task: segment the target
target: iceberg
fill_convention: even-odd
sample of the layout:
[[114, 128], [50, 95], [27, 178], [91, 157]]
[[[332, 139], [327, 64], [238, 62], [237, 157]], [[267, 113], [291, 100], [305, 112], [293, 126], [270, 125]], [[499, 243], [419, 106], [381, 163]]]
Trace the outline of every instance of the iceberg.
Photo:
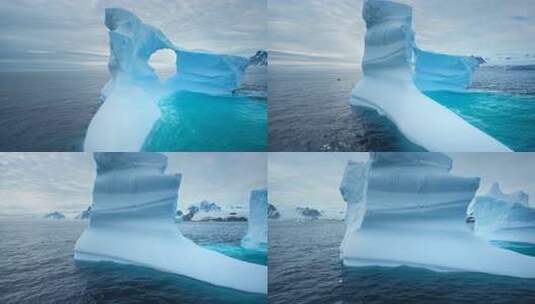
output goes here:
[[489, 191], [485, 194], [476, 197], [469, 207], [467, 213], [469, 218], [473, 223], [473, 229], [475, 234], [484, 238], [497, 241], [511, 241], [535, 244], [535, 210], [528, 205], [528, 196], [524, 191], [519, 191], [509, 194], [503, 193], [498, 183], [494, 183]]
[[183, 236], [174, 222], [181, 175], [166, 175], [167, 159], [165, 155], [153, 153], [95, 153], [94, 157], [97, 165], [97, 176], [95, 181], [90, 221], [88, 226], [76, 243], [74, 253], [75, 260], [92, 261], [107, 261], [148, 267], [185, 276], [215, 285], [247, 292], [267, 294], [267, 267], [241, 261], [202, 247]]
[[267, 238], [268, 220], [267, 218], [268, 214], [267, 189], [253, 190], [250, 195], [250, 201], [248, 223], [248, 229], [246, 234], [242, 240], [241, 245], [243, 248], [255, 250], [267, 250]]
[[410, 6], [386, 0], [364, 0], [363, 17], [366, 23], [365, 48], [362, 63], [363, 77], [353, 90], [350, 102], [352, 106], [360, 106], [370, 108], [392, 121], [407, 139], [429, 151], [453, 151], [457, 152], [484, 151], [510, 151], [510, 149], [495, 139], [468, 123], [451, 111], [423, 94], [418, 87], [424, 90], [462, 90], [470, 83], [473, 70], [479, 61], [474, 57], [453, 56], [423, 51], [415, 46], [412, 24], [412, 10]]
[[438, 153], [373, 153], [367, 163], [348, 162], [340, 187], [340, 193], [347, 204], [346, 219], [346, 232], [340, 248], [340, 256], [345, 266], [388, 266], [392, 267], [404, 265], [425, 268], [438, 271], [469, 271], [529, 278], [535, 278], [535, 258], [494, 246], [486, 240], [475, 235], [466, 222], [466, 212], [479, 187], [480, 179], [476, 177], [462, 177], [451, 174], [452, 161], [448, 156]]
[[[236, 56], [189, 51], [176, 46], [158, 29], [144, 23], [131, 12], [118, 8], [106, 8], [105, 13], [105, 24], [109, 31], [110, 55], [108, 66], [112, 78], [102, 90], [101, 97], [104, 101], [89, 125], [84, 143], [84, 151], [140, 151], [147, 137], [161, 114], [158, 102], [162, 97], [181, 90], [212, 95], [232, 95], [233, 90], [240, 86], [243, 74], [248, 64], [247, 58]], [[176, 69], [178, 73], [162, 83], [154, 70], [148, 63], [152, 54], [161, 49], [168, 49], [176, 53]]]

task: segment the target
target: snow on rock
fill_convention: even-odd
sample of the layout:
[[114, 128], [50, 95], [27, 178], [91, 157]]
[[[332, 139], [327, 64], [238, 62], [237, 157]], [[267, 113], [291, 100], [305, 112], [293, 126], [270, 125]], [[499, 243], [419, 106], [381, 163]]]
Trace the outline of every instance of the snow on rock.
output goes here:
[[167, 164], [167, 157], [161, 154], [151, 153], [95, 153], [97, 172], [93, 193], [93, 201], [89, 225], [76, 243], [74, 255], [75, 260], [94, 261], [106, 261], [150, 267], [159, 270], [174, 273], [216, 285], [253, 293], [267, 293], [267, 267], [241, 261], [199, 246], [182, 235], [174, 221], [181, 175], [164, 175]]
[[80, 220], [88, 220], [90, 218], [91, 212], [91, 206], [90, 206], [85, 210], [84, 210], [75, 216], [75, 219]]
[[240, 206], [229, 206], [224, 208], [220, 206], [217, 203], [204, 200], [199, 203], [190, 205], [182, 215], [182, 220], [185, 221], [246, 221], [247, 219], [246, 210]]
[[466, 222], [466, 211], [479, 186], [480, 178], [458, 177], [451, 173], [452, 161], [447, 155], [436, 153], [374, 153], [366, 164], [350, 162], [343, 177], [340, 190], [347, 203], [346, 233], [341, 245], [341, 258], [345, 266], [396, 266], [405, 265], [441, 271], [471, 271], [530, 278], [535, 277], [535, 259], [515, 252], [495, 247], [485, 240], [473, 234]]
[[473, 228], [476, 235], [492, 240], [524, 242], [529, 243], [535, 243], [535, 209], [529, 207], [528, 202], [528, 195], [522, 191], [518, 191], [510, 194], [506, 194], [501, 191], [498, 183], [494, 183], [489, 191], [485, 194], [476, 197], [470, 206], [467, 212], [470, 220], [473, 221]]
[[[102, 90], [103, 103], [89, 125], [84, 144], [84, 151], [140, 151], [153, 126], [161, 114], [158, 103], [163, 96], [179, 90], [184, 90], [215, 95], [229, 95], [239, 86], [248, 62], [246, 58], [235, 56], [189, 51], [176, 46], [158, 29], [144, 23], [132, 13], [120, 8], [106, 8], [105, 13], [105, 24], [109, 31], [110, 55], [108, 66], [112, 78]], [[161, 49], [168, 49], [176, 53], [176, 68], [178, 73], [162, 83], [149, 63], [151, 55]]]
[[259, 190], [255, 190], [251, 192], [249, 209], [248, 226], [247, 234], [243, 238], [241, 242], [241, 246], [248, 249], [259, 250], [267, 250], [267, 241], [268, 217], [267, 189], [261, 189]]
[[[351, 100], [351, 105], [371, 108], [390, 119], [407, 139], [429, 151], [510, 151], [505, 145], [471, 125], [445, 107], [422, 94], [415, 84], [415, 80], [424, 89], [460, 89], [470, 82], [474, 61], [464, 57], [446, 55], [427, 52], [417, 49], [414, 42], [414, 34], [412, 28], [412, 10], [410, 6], [386, 0], [365, 0], [363, 7], [363, 17], [367, 26], [365, 38], [365, 49], [362, 63], [363, 77], [353, 90]], [[416, 75], [413, 69], [415, 64]]]
[[270, 204], [268, 204], [268, 218], [271, 219], [279, 219], [281, 216], [278, 210], [274, 205]]
[[233, 94], [238, 95], [242, 95], [254, 97], [267, 97], [267, 86], [268, 64], [268, 53], [265, 51], [258, 51], [255, 55], [250, 58], [248, 62], [242, 79], [238, 88], [233, 91]]

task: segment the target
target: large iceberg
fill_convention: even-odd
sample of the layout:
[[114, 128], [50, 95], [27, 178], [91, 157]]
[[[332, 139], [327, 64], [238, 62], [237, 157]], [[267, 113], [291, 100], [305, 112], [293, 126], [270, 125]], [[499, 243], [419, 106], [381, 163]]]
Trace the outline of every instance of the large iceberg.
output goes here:
[[143, 153], [95, 153], [97, 172], [93, 193], [93, 201], [89, 225], [76, 243], [74, 256], [75, 260], [94, 261], [108, 261], [149, 267], [159, 270], [178, 274], [216, 285], [254, 293], [267, 293], [267, 267], [238, 260], [197, 245], [182, 235], [174, 222], [178, 191], [182, 175], [164, 175], [167, 164], [167, 157], [161, 154]]
[[535, 244], [535, 210], [528, 205], [528, 196], [524, 191], [519, 191], [509, 194], [502, 193], [498, 183], [494, 183], [489, 191], [482, 195], [477, 196], [471, 204], [467, 212], [469, 218], [473, 224], [474, 233], [479, 236], [492, 240], [522, 242]]
[[[118, 8], [106, 8], [105, 13], [105, 24], [109, 31], [110, 49], [109, 68], [111, 79], [102, 90], [103, 103], [89, 125], [84, 144], [84, 151], [140, 151], [148, 135], [161, 114], [158, 102], [162, 97], [176, 91], [182, 90], [213, 95], [230, 95], [240, 86], [243, 74], [248, 65], [248, 59], [243, 57], [190, 51], [177, 47], [158, 29], [144, 23], [131, 12]], [[176, 74], [162, 83], [149, 63], [150, 56], [161, 49], [168, 49], [176, 53]]]
[[362, 64], [363, 77], [353, 90], [351, 100], [351, 105], [368, 107], [389, 118], [410, 141], [430, 151], [511, 151], [505, 145], [473, 126], [443, 106], [424, 95], [419, 89], [426, 90], [462, 90], [470, 84], [473, 71], [479, 61], [474, 57], [445, 55], [424, 51], [416, 47], [412, 27], [412, 10], [410, 6], [386, 0], [364, 0], [363, 17], [366, 22], [365, 48]]
[[346, 232], [340, 248], [343, 264], [347, 266], [395, 266], [406, 265], [442, 271], [471, 271], [530, 278], [535, 278], [535, 258], [493, 246], [486, 240], [475, 235], [466, 222], [466, 214], [467, 206], [474, 197], [480, 182], [480, 178], [461, 177], [451, 174], [452, 161], [447, 155], [436, 153], [373, 153], [368, 163], [349, 162], [345, 172], [339, 190], [347, 203], [346, 224]]
[[248, 249], [259, 250], [267, 250], [268, 234], [267, 235], [268, 225], [268, 217], [267, 189], [253, 190], [250, 195], [250, 199], [248, 223], [248, 230], [241, 242], [241, 246]]

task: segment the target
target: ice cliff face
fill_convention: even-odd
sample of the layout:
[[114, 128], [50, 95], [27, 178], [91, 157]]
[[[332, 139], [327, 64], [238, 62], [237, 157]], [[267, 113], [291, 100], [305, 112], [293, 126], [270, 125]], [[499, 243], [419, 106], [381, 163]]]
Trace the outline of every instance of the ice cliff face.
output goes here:
[[414, 74], [413, 78], [417, 88], [421, 91], [463, 91], [469, 87], [472, 82], [473, 74], [475, 70], [482, 62], [476, 56], [455, 56], [425, 51], [414, 46]]
[[495, 247], [473, 234], [466, 222], [466, 209], [479, 187], [479, 178], [460, 177], [451, 174], [452, 161], [447, 155], [436, 153], [374, 153], [367, 164], [349, 162], [340, 187], [340, 192], [347, 203], [346, 222], [346, 233], [341, 245], [341, 258], [345, 266], [365, 266], [369, 265], [392, 266], [406, 265], [444, 271], [473, 271], [522, 277], [535, 277], [535, 259], [527, 256]]
[[267, 250], [267, 240], [268, 218], [267, 220], [268, 213], [267, 190], [265, 189], [251, 191], [248, 222], [248, 229], [247, 233], [241, 242], [242, 247], [249, 249], [260, 250]]
[[[246, 58], [235, 56], [189, 51], [177, 47], [158, 29], [144, 23], [131, 12], [118, 8], [107, 8], [105, 12], [105, 24], [109, 31], [110, 51], [109, 68], [111, 79], [102, 90], [103, 104], [93, 118], [88, 128], [84, 144], [84, 151], [140, 151], [154, 124], [161, 115], [158, 102], [162, 96], [180, 90], [184, 90], [215, 95], [229, 95], [240, 86], [248, 62]], [[149, 63], [150, 56], [160, 49], [170, 49], [176, 53], [176, 69], [178, 73], [163, 83], [160, 82], [156, 73]]]
[[528, 202], [528, 195], [522, 191], [518, 191], [510, 194], [503, 193], [496, 182], [487, 193], [476, 197], [468, 210], [468, 215], [474, 222], [474, 233], [479, 236], [492, 240], [511, 241], [535, 243], [535, 209], [529, 207]]
[[422, 51], [415, 46], [412, 28], [412, 7], [387, 0], [365, 0], [363, 7], [363, 17], [367, 26], [364, 55], [362, 61], [363, 78], [352, 91], [351, 105], [369, 107], [388, 117], [410, 141], [430, 151], [510, 151], [507, 147], [496, 140], [468, 123], [448, 109], [422, 94], [417, 85], [423, 90], [448, 89], [463, 89], [470, 83], [475, 61], [467, 57], [445, 55]]
[[96, 153], [97, 174], [93, 192], [93, 201], [89, 226], [76, 243], [74, 256], [76, 260], [93, 261], [107, 261], [144, 266], [189, 277], [216, 285], [249, 292], [267, 293], [267, 271], [266, 267], [237, 260], [199, 246], [183, 236], [174, 222], [178, 192], [181, 176], [164, 174], [167, 164], [167, 157], [161, 154], [145, 153]]

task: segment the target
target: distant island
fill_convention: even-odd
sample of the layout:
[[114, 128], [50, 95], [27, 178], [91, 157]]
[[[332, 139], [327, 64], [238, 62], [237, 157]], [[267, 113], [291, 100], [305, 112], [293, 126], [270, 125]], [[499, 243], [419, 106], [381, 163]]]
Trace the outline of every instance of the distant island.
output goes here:
[[54, 212], [51, 213], [45, 214], [43, 218], [47, 219], [56, 220], [63, 220], [65, 219], [65, 215], [57, 211]]

